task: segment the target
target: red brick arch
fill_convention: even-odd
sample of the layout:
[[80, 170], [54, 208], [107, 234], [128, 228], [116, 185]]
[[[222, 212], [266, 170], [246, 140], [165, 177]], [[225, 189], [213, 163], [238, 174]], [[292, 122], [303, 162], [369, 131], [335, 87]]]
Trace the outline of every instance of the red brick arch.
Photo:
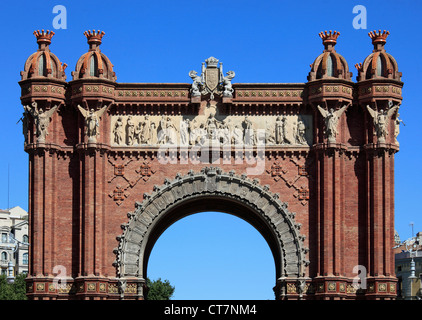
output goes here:
[[205, 167], [200, 173], [191, 172], [185, 176], [177, 175], [173, 181], [166, 180], [163, 186], [155, 186], [152, 195], [144, 195], [145, 199], [142, 203], [137, 202], [135, 211], [128, 214], [129, 222], [122, 226], [124, 233], [118, 237], [120, 242], [119, 246], [115, 251], [117, 259], [115, 264], [121, 284], [128, 280], [133, 283], [136, 278], [141, 285], [146, 280], [148, 259], [152, 249], [159, 236], [172, 224], [183, 217], [206, 210], [221, 211], [240, 217], [256, 228], [266, 240], [273, 254], [276, 268], [276, 286], [280, 295], [280, 289], [289, 282], [296, 284], [301, 281], [305, 282], [305, 269], [308, 264], [306, 257], [307, 249], [303, 245], [304, 236], [300, 235], [300, 225], [294, 222], [294, 215], [287, 210], [287, 204], [280, 201], [277, 194], [272, 194], [267, 186], [261, 186], [258, 180], [248, 179], [244, 176], [235, 175], [234, 172], [223, 173], [221, 169]]

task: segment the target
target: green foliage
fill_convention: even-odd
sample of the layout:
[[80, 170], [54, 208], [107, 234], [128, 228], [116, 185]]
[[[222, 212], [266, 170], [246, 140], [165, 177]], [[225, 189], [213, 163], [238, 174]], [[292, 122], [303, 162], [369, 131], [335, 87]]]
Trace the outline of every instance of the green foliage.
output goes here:
[[175, 287], [170, 285], [170, 282], [167, 280], [162, 281], [160, 277], [158, 280], [152, 281], [148, 278], [147, 279], [147, 285], [149, 289], [147, 296], [147, 300], [170, 300], [175, 290]]
[[0, 300], [27, 300], [26, 293], [26, 284], [25, 282], [26, 274], [20, 274], [15, 277], [15, 280], [13, 284], [10, 284], [7, 282], [6, 275], [1, 275], [0, 278]]

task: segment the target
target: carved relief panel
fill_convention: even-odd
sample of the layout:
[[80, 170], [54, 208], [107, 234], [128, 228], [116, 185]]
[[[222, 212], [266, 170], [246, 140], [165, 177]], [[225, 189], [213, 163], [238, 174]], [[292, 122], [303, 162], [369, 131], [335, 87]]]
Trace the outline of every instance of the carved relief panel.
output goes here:
[[187, 116], [147, 115], [143, 116], [137, 115], [113, 115], [111, 121], [111, 128], [110, 145], [115, 146], [124, 146], [129, 147], [147, 145], [157, 146], [167, 144], [179, 146], [200, 145], [205, 145], [209, 143], [217, 143], [221, 145], [258, 145], [311, 146], [313, 142], [312, 129], [312, 115], [252, 116], [222, 116], [211, 112], [207, 115]]

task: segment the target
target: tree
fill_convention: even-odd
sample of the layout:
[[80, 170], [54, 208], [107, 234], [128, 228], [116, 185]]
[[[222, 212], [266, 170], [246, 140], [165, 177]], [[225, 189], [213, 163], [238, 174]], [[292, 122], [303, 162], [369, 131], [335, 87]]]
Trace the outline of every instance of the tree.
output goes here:
[[1, 275], [0, 278], [0, 300], [25, 300], [27, 299], [26, 294], [26, 286], [25, 281], [26, 275], [24, 274], [18, 274], [15, 278], [15, 280], [13, 284], [8, 283], [7, 280], [6, 275]]
[[158, 280], [152, 281], [148, 278], [147, 279], [147, 285], [149, 289], [147, 295], [146, 300], [170, 300], [175, 290], [175, 287], [171, 285], [169, 281], [167, 280], [162, 281], [161, 278], [156, 279]]

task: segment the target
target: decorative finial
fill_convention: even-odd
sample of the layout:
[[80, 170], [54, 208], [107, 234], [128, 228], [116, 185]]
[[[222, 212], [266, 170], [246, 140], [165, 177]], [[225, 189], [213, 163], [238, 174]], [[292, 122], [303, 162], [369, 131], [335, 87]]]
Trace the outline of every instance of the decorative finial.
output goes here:
[[340, 34], [341, 33], [336, 31], [332, 32], [330, 29], [329, 34], [327, 31], [323, 32], [320, 32], [319, 35], [323, 41], [323, 44], [327, 50], [331, 50], [335, 45], [337, 41], [337, 39]]
[[[40, 48], [46, 46], [47, 46], [51, 43], [51, 39], [55, 33], [52, 31], [47, 30], [46, 33], [43, 28], [40, 33], [40, 31], [38, 30], [36, 30], [32, 33], [36, 36], [37, 40], [38, 45], [39, 43]], [[43, 45], [45, 46], [42, 46]]]
[[357, 63], [356, 62], [355, 67], [359, 72], [363, 71], [363, 67], [362, 63]]
[[386, 39], [390, 33], [388, 32], [390, 31], [383, 30], [382, 34], [380, 29], [378, 32], [375, 30], [368, 33], [368, 34], [372, 40], [372, 43], [375, 44], [380, 43], [384, 44], [386, 43]]
[[98, 31], [92, 30], [93, 31], [89, 30], [87, 31], [85, 31], [84, 34], [86, 36], [91, 49], [95, 49], [95, 47], [101, 44], [102, 40], [102, 38], [105, 34], [105, 32], [104, 31], [96, 30]]

